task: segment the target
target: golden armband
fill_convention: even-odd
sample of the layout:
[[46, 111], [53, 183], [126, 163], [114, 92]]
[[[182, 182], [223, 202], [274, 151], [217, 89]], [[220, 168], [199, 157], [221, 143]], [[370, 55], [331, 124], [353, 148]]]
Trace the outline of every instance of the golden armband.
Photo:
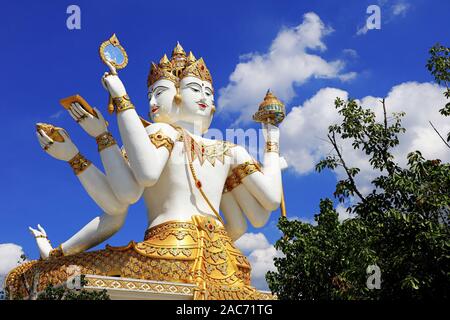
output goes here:
[[232, 173], [232, 174], [228, 176], [225, 182], [223, 193], [229, 192], [231, 191], [239, 185], [242, 183], [235, 173]]
[[110, 132], [106, 132], [96, 137], [96, 141], [98, 146], [98, 151], [100, 152], [105, 149], [110, 147], [111, 146], [116, 145], [116, 141], [115, 140]]
[[116, 109], [117, 114], [126, 110], [135, 108], [133, 104], [132, 104], [128, 95], [126, 94], [125, 96], [113, 98], [113, 102]]
[[266, 152], [274, 152], [279, 153], [279, 144], [277, 142], [273, 142], [270, 141], [266, 142], [265, 151]]
[[64, 256], [64, 253], [62, 249], [62, 245], [59, 245], [58, 247], [51, 250], [49, 254], [49, 258], [53, 258], [60, 257]]
[[68, 162], [72, 168], [75, 174], [78, 175], [81, 173], [91, 165], [91, 161], [90, 161], [83, 156], [79, 153], [70, 160]]
[[169, 152], [170, 154], [173, 149], [174, 143], [172, 139], [164, 134], [161, 129], [157, 132], [149, 135], [149, 137], [152, 143], [156, 148], [165, 147]]
[[253, 161], [247, 161], [239, 165], [232, 170], [233, 172], [239, 180], [240, 181], [241, 181], [246, 177], [256, 172], [261, 171], [259, 164]]

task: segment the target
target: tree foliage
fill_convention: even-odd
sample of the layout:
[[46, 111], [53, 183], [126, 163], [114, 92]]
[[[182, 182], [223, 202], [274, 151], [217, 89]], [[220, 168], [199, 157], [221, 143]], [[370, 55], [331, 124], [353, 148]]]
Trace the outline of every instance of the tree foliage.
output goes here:
[[[79, 290], [71, 289], [66, 288], [68, 287], [62, 286], [55, 287], [52, 285], [48, 285], [43, 292], [37, 295], [37, 300], [110, 300], [107, 290], [95, 291], [88, 291], [84, 289]], [[84, 275], [81, 275], [81, 287], [86, 286], [87, 282]]]
[[[449, 86], [450, 80], [450, 48], [441, 45], [437, 43], [429, 50], [430, 58], [429, 58], [426, 66], [430, 72], [434, 77], [436, 82], [441, 85], [445, 86], [446, 90], [443, 95], [448, 99], [450, 98], [450, 90]], [[445, 116], [450, 116], [450, 102], [445, 105], [445, 107], [440, 110], [441, 114]]]
[[[329, 126], [328, 139], [335, 153], [318, 162], [316, 171], [341, 167], [348, 177], [337, 182], [334, 196], [339, 202], [352, 203], [346, 210], [356, 216], [341, 223], [330, 199], [320, 200], [320, 211], [315, 217], [316, 225], [281, 218], [278, 225], [284, 235], [275, 245], [285, 256], [275, 259], [276, 272], [269, 272], [266, 276], [270, 289], [282, 299], [441, 299], [450, 297], [450, 237], [449, 218], [450, 196], [450, 165], [438, 159], [426, 160], [418, 150], [408, 154], [406, 167], [400, 167], [391, 150], [399, 144], [399, 137], [405, 130], [400, 123], [404, 113], [396, 113], [388, 117], [387, 108], [384, 99], [380, 103], [383, 109], [383, 121], [377, 121], [373, 109], [365, 109], [352, 100], [346, 101], [336, 98], [335, 106], [342, 117], [342, 123]], [[344, 140], [351, 141], [353, 148], [362, 150], [367, 156], [371, 167], [380, 174], [372, 181], [373, 191], [363, 194], [357, 186], [356, 179], [360, 170], [347, 164], [339, 144]], [[449, 77], [449, 48], [437, 45], [430, 50], [431, 57], [427, 65], [438, 83], [447, 85], [445, 95], [449, 97], [448, 83]], [[370, 265], [377, 265], [381, 271], [381, 289], [370, 289], [367, 285], [368, 274], [365, 269]], [[450, 114], [449, 104], [439, 111], [444, 115]]]

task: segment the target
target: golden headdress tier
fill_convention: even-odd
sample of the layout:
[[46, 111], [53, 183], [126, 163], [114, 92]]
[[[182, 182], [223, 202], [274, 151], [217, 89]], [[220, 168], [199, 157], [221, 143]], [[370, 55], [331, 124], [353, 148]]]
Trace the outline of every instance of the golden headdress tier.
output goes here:
[[180, 79], [190, 76], [196, 77], [204, 81], [208, 81], [212, 84], [212, 78], [209, 71], [206, 66], [202, 57], [192, 64], [185, 68], [182, 72]]
[[159, 67], [160, 66], [163, 68], [169, 68], [170, 66], [170, 61], [165, 53], [164, 55], [161, 59], [159, 63]]
[[147, 84], [149, 88], [152, 85], [157, 81], [161, 79], [165, 79], [175, 82], [173, 83], [178, 83], [179, 80], [177, 76], [176, 76], [171, 72], [170, 68], [164, 68], [163, 66], [159, 66], [154, 63], [152, 63], [150, 71], [148, 77], [148, 82]]
[[192, 52], [193, 51], [190, 51], [188, 56], [187, 59], [187, 65], [190, 65], [196, 61], [196, 59]]
[[166, 79], [172, 81], [177, 84], [182, 78], [189, 76], [197, 77], [202, 80], [212, 82], [212, 77], [203, 59], [201, 58], [197, 60], [192, 52], [190, 51], [188, 56], [181, 45], [177, 41], [177, 44], [173, 50], [170, 61], [165, 53], [158, 64], [152, 63], [148, 77], [148, 87], [152, 86], [157, 81], [161, 79]]
[[285, 117], [286, 113], [284, 104], [269, 90], [267, 92], [263, 102], [259, 106], [258, 111], [253, 115], [253, 119], [258, 122], [267, 123], [274, 124], [272, 125], [277, 125], [283, 121]]
[[178, 41], [177, 44], [173, 50], [172, 53], [172, 57], [177, 56], [175, 55], [180, 55], [185, 56], [186, 54], [183, 48]]

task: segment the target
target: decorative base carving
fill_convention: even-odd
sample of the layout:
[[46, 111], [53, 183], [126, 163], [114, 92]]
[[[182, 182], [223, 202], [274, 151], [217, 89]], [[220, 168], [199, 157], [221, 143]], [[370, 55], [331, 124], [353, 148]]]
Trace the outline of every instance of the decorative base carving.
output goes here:
[[139, 291], [143, 280], [151, 280], [145, 285], [150, 287], [157, 281], [162, 287], [169, 285], [169, 291], [178, 288], [182, 290], [191, 290], [193, 299], [244, 299], [249, 300], [274, 298], [269, 294], [260, 292], [250, 286], [250, 265], [246, 257], [237, 249], [225, 230], [208, 217], [194, 216], [191, 222], [174, 221], [164, 223], [147, 230], [144, 242], [131, 242], [125, 247], [112, 247], [107, 245], [106, 249], [30, 262], [24, 264], [11, 271], [6, 280], [6, 287], [11, 296], [27, 296], [30, 285], [38, 277], [36, 291], [43, 291], [48, 284], [56, 285], [65, 283], [75, 271], [88, 276], [88, 286], [108, 289], [114, 282], [114, 286], [130, 286]]

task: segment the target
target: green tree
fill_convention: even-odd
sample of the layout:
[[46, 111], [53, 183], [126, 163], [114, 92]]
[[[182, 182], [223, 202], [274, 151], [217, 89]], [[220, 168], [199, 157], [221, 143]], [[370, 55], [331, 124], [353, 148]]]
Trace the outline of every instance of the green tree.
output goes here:
[[[84, 289], [78, 290], [73, 289], [69, 289], [63, 286], [54, 287], [53, 285], [48, 285], [43, 292], [42, 292], [37, 296], [37, 300], [111, 300], [106, 290], [96, 291], [91, 292]], [[81, 275], [80, 283], [83, 288], [87, 283], [84, 275]]]
[[[435, 79], [436, 83], [445, 86], [446, 90], [443, 95], [448, 99], [450, 98], [450, 90], [449, 86], [450, 80], [450, 48], [441, 45], [437, 43], [429, 50], [430, 58], [429, 58], [426, 66]], [[450, 116], [450, 102], [445, 105], [445, 108], [440, 109], [440, 113], [445, 116]]]
[[[316, 166], [316, 171], [341, 167], [348, 177], [337, 182], [334, 197], [341, 202], [352, 202], [347, 211], [356, 217], [339, 223], [331, 199], [321, 200], [319, 213], [315, 217], [316, 225], [281, 218], [278, 225], [284, 235], [275, 245], [285, 256], [275, 259], [276, 272], [269, 272], [266, 276], [270, 289], [281, 299], [403, 299], [450, 298], [450, 231], [449, 224], [450, 190], [450, 165], [442, 162], [438, 159], [426, 160], [419, 151], [408, 153], [406, 168], [399, 167], [391, 150], [399, 144], [398, 136], [406, 130], [401, 126], [402, 112], [388, 117], [385, 101], [380, 101], [383, 108], [383, 120], [378, 122], [372, 109], [361, 108], [354, 100], [343, 101], [337, 97], [335, 106], [342, 117], [342, 124], [329, 126], [328, 139], [334, 150], [334, 154], [320, 161]], [[368, 160], [373, 169], [379, 172], [379, 176], [373, 180], [373, 190], [365, 195], [359, 190], [355, 179], [359, 173], [359, 168], [349, 167], [339, 146], [340, 142], [349, 139], [354, 149], [360, 149], [368, 156]], [[448, 81], [449, 60], [447, 48], [438, 45], [431, 55], [428, 66], [434, 76], [442, 81]], [[370, 265], [377, 265], [381, 271], [381, 289], [371, 289], [366, 286], [367, 277], [366, 268]], [[440, 112], [445, 115], [448, 104]]]

